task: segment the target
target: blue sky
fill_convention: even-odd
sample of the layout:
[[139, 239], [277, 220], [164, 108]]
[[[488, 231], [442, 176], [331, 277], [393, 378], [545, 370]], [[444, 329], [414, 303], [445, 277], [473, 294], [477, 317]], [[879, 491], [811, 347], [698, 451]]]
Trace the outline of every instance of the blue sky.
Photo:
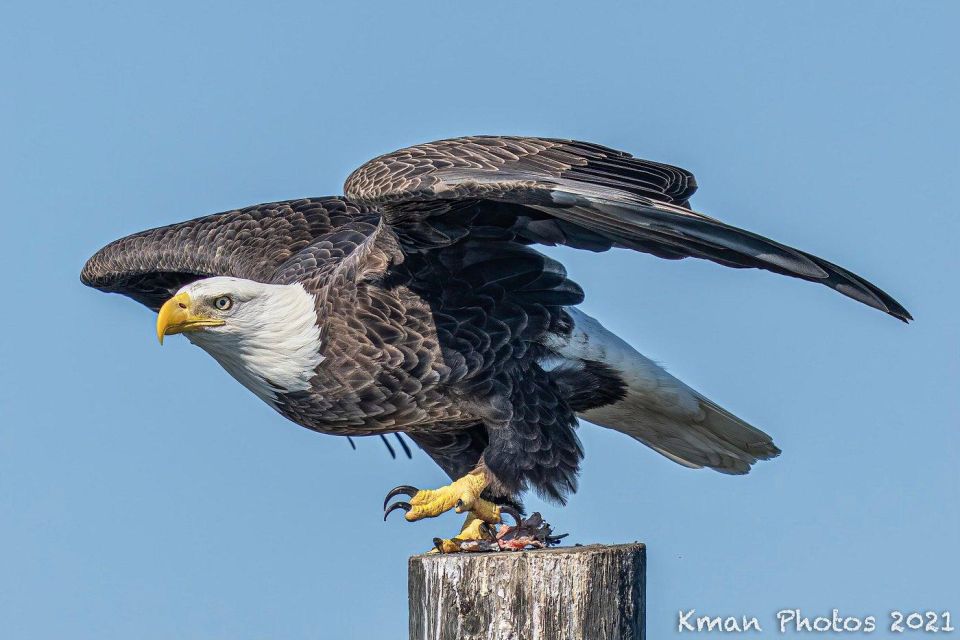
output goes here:
[[830, 259], [869, 278], [899, 299], [918, 319], [910, 327], [821, 287], [769, 274], [621, 252], [598, 254], [553, 249], [588, 294], [584, 309], [708, 396], [774, 435], [784, 454], [742, 478], [680, 468], [621, 435], [585, 424], [579, 431], [587, 452], [579, 492], [565, 509], [529, 501], [577, 543], [643, 541], [649, 545], [649, 637], [675, 635], [677, 610], [758, 616], [767, 629], [780, 608], [877, 616], [883, 630], [890, 610], [957, 609], [960, 529], [957, 246], [960, 229], [953, 191], [960, 175], [957, 6], [951, 2], [338, 3], [32, 3], [5, 4], [0, 22], [0, 176], [4, 310], [0, 322], [0, 636], [13, 639], [209, 639], [406, 637], [406, 557], [460, 524], [454, 516], [421, 523], [381, 522], [381, 497], [395, 484], [438, 485], [444, 476], [423, 454], [393, 462], [377, 440], [361, 440], [358, 447], [287, 424], [182, 338], [157, 347], [152, 313], [130, 301], [83, 288], [77, 278], [84, 260], [105, 242], [137, 230], [257, 202], [338, 193], [345, 175], [367, 158], [408, 144], [468, 133], [520, 133], [585, 139], [692, 169], [699, 179], [696, 209]]

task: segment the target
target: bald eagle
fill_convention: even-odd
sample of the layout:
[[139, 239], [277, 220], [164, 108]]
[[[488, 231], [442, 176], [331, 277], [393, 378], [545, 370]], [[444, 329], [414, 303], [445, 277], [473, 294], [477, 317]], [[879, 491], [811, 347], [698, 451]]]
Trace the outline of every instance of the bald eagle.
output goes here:
[[[124, 294], [158, 312], [157, 337], [180, 333], [214, 357], [233, 377], [286, 418], [317, 432], [346, 436], [405, 433], [451, 477], [451, 484], [432, 491], [404, 485], [388, 493], [384, 515], [399, 507], [411, 521], [453, 510], [469, 514], [456, 542], [484, 536], [528, 487], [559, 503], [574, 490], [583, 453], [575, 431], [577, 418], [624, 433], [680, 465], [738, 475], [780, 452], [768, 434], [744, 422], [672, 376], [576, 307], [585, 297], [558, 262], [537, 251], [532, 245], [561, 245], [596, 252], [620, 246], [668, 259], [695, 257], [738, 268], [757, 268], [819, 283], [906, 322], [912, 317], [898, 302], [868, 281], [823, 259], [718, 221], [688, 207], [697, 184], [690, 172], [594, 144], [560, 139], [474, 136], [421, 144], [381, 156], [358, 168], [345, 182], [345, 197], [308, 198], [251, 206], [137, 233], [111, 243], [95, 254], [82, 269], [81, 282], [104, 291]], [[410, 501], [387, 503], [400, 494]], [[457, 549], [450, 540], [438, 548]]]

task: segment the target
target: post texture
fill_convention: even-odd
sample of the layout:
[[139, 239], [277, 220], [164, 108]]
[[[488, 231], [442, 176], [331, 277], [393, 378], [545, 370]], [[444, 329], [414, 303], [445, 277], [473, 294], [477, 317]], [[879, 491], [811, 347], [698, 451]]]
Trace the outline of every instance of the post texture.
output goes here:
[[596, 545], [517, 552], [418, 555], [409, 559], [409, 640], [644, 640], [645, 634], [645, 545], [635, 543], [610, 546]]

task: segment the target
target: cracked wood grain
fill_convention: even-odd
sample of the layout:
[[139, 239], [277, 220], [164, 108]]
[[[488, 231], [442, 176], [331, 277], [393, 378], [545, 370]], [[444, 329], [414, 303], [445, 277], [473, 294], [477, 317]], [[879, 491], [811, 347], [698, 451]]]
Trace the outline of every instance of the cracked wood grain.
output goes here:
[[612, 546], [594, 545], [534, 551], [414, 556], [409, 559], [409, 638], [416, 640], [643, 640], [645, 623], [645, 545], [636, 543]]

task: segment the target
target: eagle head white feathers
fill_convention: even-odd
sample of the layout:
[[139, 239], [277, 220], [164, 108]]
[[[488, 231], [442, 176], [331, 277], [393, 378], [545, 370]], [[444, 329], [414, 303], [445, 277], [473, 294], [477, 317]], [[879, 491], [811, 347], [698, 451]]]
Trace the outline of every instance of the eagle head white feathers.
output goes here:
[[[535, 250], [532, 245], [563, 245], [596, 252], [620, 246], [668, 259], [697, 257], [728, 266], [758, 268], [822, 284], [906, 322], [911, 315], [889, 295], [862, 278], [823, 259], [697, 213], [688, 206], [697, 184], [690, 172], [589, 143], [554, 139], [480, 136], [439, 141], [397, 151], [369, 161], [347, 178], [344, 197], [311, 198], [258, 205], [133, 234], [107, 245], [87, 262], [80, 277], [86, 285], [128, 296], [158, 311], [158, 337], [181, 332], [208, 352], [239, 381], [293, 422], [321, 432], [347, 436], [405, 433], [451, 476], [452, 484], [430, 492], [403, 485], [388, 493], [384, 514], [402, 508], [410, 521], [452, 510], [469, 513], [458, 538], [438, 544], [444, 552], [489, 535], [488, 523], [498, 523], [527, 487], [559, 502], [574, 489], [582, 451], [575, 430], [577, 418], [620, 431], [682, 465], [736, 474], [780, 453], [771, 438], [683, 384], [577, 308], [584, 295], [560, 264]], [[403, 493], [410, 501], [388, 502]]]
[[231, 277], [213, 277], [199, 280], [183, 287], [160, 308], [157, 320], [157, 335], [162, 344], [164, 335], [185, 333], [190, 341], [207, 351], [236, 379], [260, 398], [273, 405], [279, 395], [308, 390], [316, 368], [323, 360], [320, 322], [317, 313], [315, 296], [308, 293], [301, 284], [269, 284]]

